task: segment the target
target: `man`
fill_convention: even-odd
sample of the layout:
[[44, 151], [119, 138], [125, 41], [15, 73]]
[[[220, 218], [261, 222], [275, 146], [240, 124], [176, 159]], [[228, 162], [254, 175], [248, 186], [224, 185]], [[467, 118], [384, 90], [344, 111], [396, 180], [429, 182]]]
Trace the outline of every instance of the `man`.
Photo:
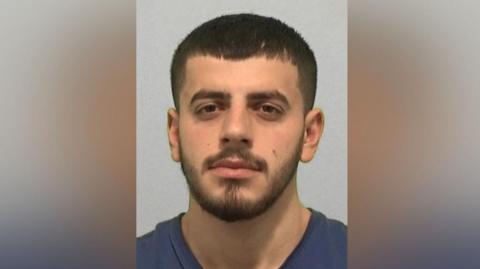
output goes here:
[[296, 186], [296, 173], [299, 160], [306, 163], [312, 159], [323, 131], [324, 118], [321, 110], [314, 108], [317, 68], [313, 52], [296, 31], [278, 20], [251, 14], [236, 14], [218, 17], [199, 26], [182, 41], [175, 52], [171, 67], [171, 82], [175, 108], [168, 111], [168, 133], [172, 160], [180, 162], [190, 190], [189, 208], [187, 212], [157, 225], [156, 229], [137, 240], [137, 265], [139, 269], [150, 268], [346, 268], [346, 227], [340, 222], [328, 219], [320, 213], [306, 208], [300, 203]]

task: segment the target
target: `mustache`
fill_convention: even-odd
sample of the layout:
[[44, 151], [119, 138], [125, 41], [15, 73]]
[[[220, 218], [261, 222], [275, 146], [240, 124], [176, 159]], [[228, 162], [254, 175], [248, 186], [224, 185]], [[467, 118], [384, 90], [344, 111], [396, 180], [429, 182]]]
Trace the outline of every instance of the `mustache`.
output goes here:
[[260, 171], [264, 171], [268, 168], [266, 160], [262, 158], [251, 153], [248, 149], [244, 148], [226, 147], [216, 154], [212, 156], [206, 158], [203, 164], [203, 171], [205, 171], [214, 165], [214, 163], [230, 158], [236, 158], [241, 160], [246, 163], [253, 168]]

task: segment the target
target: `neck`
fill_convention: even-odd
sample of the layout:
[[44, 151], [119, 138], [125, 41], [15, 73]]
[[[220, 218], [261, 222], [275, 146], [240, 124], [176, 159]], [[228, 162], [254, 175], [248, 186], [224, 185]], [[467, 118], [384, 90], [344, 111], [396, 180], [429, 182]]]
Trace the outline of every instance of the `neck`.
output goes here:
[[194, 200], [190, 199], [189, 209], [182, 219], [182, 231], [187, 242], [194, 255], [204, 268], [279, 268], [288, 256], [299, 243], [307, 227], [310, 216], [310, 212], [300, 203], [296, 188], [296, 181], [292, 180], [290, 184], [272, 207], [261, 215], [249, 220], [230, 223], [220, 220], [202, 209]]

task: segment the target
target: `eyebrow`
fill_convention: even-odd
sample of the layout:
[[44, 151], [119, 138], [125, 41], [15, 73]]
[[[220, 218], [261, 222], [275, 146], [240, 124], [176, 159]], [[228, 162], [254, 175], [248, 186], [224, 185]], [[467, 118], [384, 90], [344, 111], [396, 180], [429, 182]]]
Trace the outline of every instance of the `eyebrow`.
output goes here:
[[255, 101], [272, 100], [272, 99], [277, 100], [283, 103], [288, 107], [290, 107], [290, 105], [286, 96], [277, 90], [266, 90], [264, 91], [256, 92], [247, 94], [247, 100], [251, 101]]
[[231, 98], [230, 94], [220, 90], [215, 90], [201, 89], [193, 95], [190, 101], [190, 105], [191, 105], [196, 101], [202, 99], [214, 99], [227, 100]]
[[[273, 100], [278, 100], [283, 103], [288, 107], [289, 109], [290, 105], [286, 96], [277, 90], [262, 90], [264, 91], [255, 92], [247, 94], [247, 101], [252, 102], [270, 100], [275, 99]], [[191, 106], [195, 101], [203, 99], [231, 100], [231, 94], [221, 90], [201, 89], [193, 95], [190, 101]]]

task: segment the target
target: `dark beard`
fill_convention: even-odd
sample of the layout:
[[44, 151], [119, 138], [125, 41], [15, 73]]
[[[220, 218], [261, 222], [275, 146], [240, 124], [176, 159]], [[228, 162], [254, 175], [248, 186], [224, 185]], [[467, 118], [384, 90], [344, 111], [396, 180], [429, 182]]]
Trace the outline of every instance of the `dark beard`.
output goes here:
[[[240, 190], [246, 183], [242, 181], [225, 179], [220, 183], [225, 186], [225, 191], [223, 199], [217, 199], [210, 196], [202, 187], [200, 183], [201, 179], [200, 174], [190, 163], [186, 158], [182, 148], [180, 149], [181, 155], [181, 167], [187, 181], [191, 195], [202, 208], [214, 216], [226, 222], [232, 222], [252, 219], [266, 212], [278, 199], [283, 193], [294, 177], [296, 173], [301, 154], [303, 139], [300, 139], [290, 159], [280, 165], [278, 171], [272, 171], [272, 176], [266, 179], [270, 182], [270, 187], [258, 201], [246, 201], [240, 197]], [[249, 162], [255, 163], [262, 168], [265, 173], [268, 169], [267, 162], [258, 157], [252, 155], [248, 150], [239, 149], [226, 148], [215, 156], [207, 158], [203, 167], [217, 159], [235, 156], [243, 159]]]

